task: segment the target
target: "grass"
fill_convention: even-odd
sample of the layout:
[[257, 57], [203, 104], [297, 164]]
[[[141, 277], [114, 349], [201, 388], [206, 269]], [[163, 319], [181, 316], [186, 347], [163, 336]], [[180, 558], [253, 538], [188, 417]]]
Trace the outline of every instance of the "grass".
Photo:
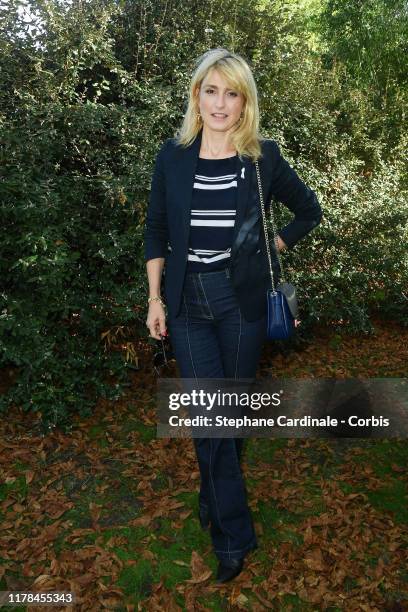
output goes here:
[[[209, 533], [201, 530], [197, 516], [197, 491], [185, 491], [177, 494], [177, 500], [183, 502], [183, 511], [192, 510], [190, 516], [175, 530], [173, 519], [165, 517], [154, 520], [153, 526], [137, 527], [107, 524], [100, 534], [96, 532], [85, 535], [78, 543], [70, 544], [65, 538], [70, 529], [59, 535], [53, 544], [54, 554], [94, 543], [98, 539], [99, 545], [114, 552], [124, 565], [114, 585], [122, 589], [127, 603], [137, 606], [151, 596], [154, 586], [161, 581], [174, 595], [174, 599], [183, 610], [184, 598], [175, 588], [191, 577], [190, 564], [192, 550], [196, 550], [210, 568], [215, 572], [217, 561], [212, 554]], [[309, 470], [304, 473], [302, 498], [312, 502], [311, 506], [294, 512], [279, 508], [271, 501], [258, 500], [253, 515], [254, 521], [262, 526], [262, 542], [278, 547], [283, 543], [290, 543], [295, 549], [303, 545], [303, 537], [294, 528], [308, 516], [317, 516], [326, 510], [321, 495], [321, 480], [334, 477], [346, 458], [338, 453], [329, 454], [318, 442], [305, 450], [311, 463], [320, 467], [317, 474]], [[340, 488], [346, 493], [362, 492], [366, 494], [369, 504], [379, 511], [390, 514], [396, 523], [406, 525], [408, 518], [406, 483], [400, 477], [401, 471], [407, 465], [408, 445], [390, 440], [378, 440], [362, 445], [358, 455], [350, 455], [347, 461], [371, 466], [374, 474], [384, 481], [384, 486], [374, 490], [368, 489], [363, 482], [352, 483], [339, 481]], [[107, 475], [92, 476], [85, 486], [76, 487], [75, 474], [68, 474], [59, 479], [65, 489], [74, 494], [75, 506], [64, 514], [64, 520], [72, 522], [72, 529], [89, 527], [92, 523], [89, 507], [90, 502], [98, 504], [109, 514], [109, 507], [116, 509], [118, 516], [125, 523], [131, 518], [121, 509], [124, 500], [137, 485], [130, 479], [122, 479], [116, 489], [111, 488], [98, 495], [98, 489], [106, 480]], [[249, 441], [245, 451], [245, 460], [249, 468], [255, 468], [261, 462], [279, 469], [289, 440], [281, 439], [273, 440], [259, 439]], [[22, 503], [27, 497], [30, 487], [22, 475], [12, 482], [0, 485], [0, 501], [6, 500], [13, 493]], [[280, 598], [280, 611], [313, 612], [318, 609], [295, 595], [286, 594]], [[272, 567], [270, 555], [261, 547], [252, 555], [259, 564], [258, 574], [252, 578], [253, 585], [261, 585]], [[229, 605], [227, 596], [222, 591], [196, 599], [209, 610], [227, 610]], [[168, 488], [168, 476], [159, 471], [151, 486], [157, 492]], [[242, 592], [247, 599], [247, 610], [258, 600], [250, 589], [244, 588]], [[104, 435], [104, 427], [96, 426], [90, 429], [90, 439], [95, 440]], [[125, 438], [131, 431], [141, 431], [132, 420], [124, 425], [122, 434]], [[250, 498], [252, 489], [257, 483], [255, 469], [246, 480]], [[367, 567], [375, 568], [379, 559], [367, 549]], [[344, 585], [345, 590], [353, 591], [359, 584], [352, 578], [346, 578]], [[408, 584], [408, 573], [401, 569], [401, 581]], [[16, 469], [27, 470], [30, 466], [13, 464]], [[109, 543], [114, 537], [123, 539], [121, 544]], [[0, 587], [6, 591], [7, 585], [4, 578], [0, 582]], [[342, 612], [341, 608], [331, 607], [329, 612]], [[103, 577], [103, 582], [109, 585], [109, 577]], [[132, 516], [141, 514], [142, 506]], [[26, 610], [23, 606], [13, 610]], [[394, 597], [403, 596], [397, 591]], [[100, 521], [105, 516], [102, 511]]]
[[[53, 465], [72, 459], [76, 468], [64, 472], [52, 471], [51, 486], [74, 503], [74, 507], [66, 511], [61, 518], [67, 525], [50, 544], [54, 556], [92, 544], [114, 554], [123, 564], [116, 577], [102, 575], [97, 579], [103, 584], [122, 588], [124, 595], [121, 605], [114, 609], [126, 612], [126, 604], [134, 605], [136, 609], [149, 609], [149, 599], [161, 580], [182, 610], [186, 609], [184, 597], [177, 587], [186, 587], [191, 576], [192, 550], [196, 552], [214, 573], [217, 565], [209, 533], [201, 530], [197, 516], [197, 480], [188, 480], [189, 472], [197, 469], [194, 456], [183, 456], [178, 449], [187, 448], [157, 441], [155, 425], [146, 425], [135, 415], [139, 406], [134, 402], [116, 417], [106, 421], [103, 413], [94, 417], [71, 446], [67, 439], [61, 449], [56, 443], [45, 459], [33, 451], [33, 464], [17, 461], [10, 464], [14, 481], [0, 484], [0, 502], [12, 500], [26, 506], [16, 517], [30, 511], [29, 497], [47, 483]], [[246, 441], [244, 455], [247, 488], [255, 524], [263, 530], [258, 539], [260, 547], [250, 555], [257, 573], [248, 572], [242, 583], [235, 583], [204, 595], [197, 586], [197, 600], [205, 609], [217, 611], [235, 609], [230, 600], [231, 593], [240, 589], [247, 609], [262, 605], [246, 581], [259, 588], [269, 576], [276, 560], [271, 552], [284, 544], [295, 554], [305, 548], [305, 538], [297, 527], [308, 519], [328, 512], [321, 487], [335, 483], [344, 493], [363, 493], [368, 497], [354, 502], [361, 511], [360, 503], [378, 512], [379, 518], [390, 518], [403, 535], [408, 521], [408, 493], [405, 472], [408, 461], [408, 446], [404, 440], [314, 440], [303, 446], [301, 440], [259, 438]], [[145, 516], [144, 502], [151, 497], [158, 500], [178, 488], [183, 489], [174, 498], [184, 505], [169, 516], [161, 515], [145, 526], [131, 524], [133, 520]], [[289, 494], [299, 489], [298, 497], [289, 497], [293, 502], [279, 504], [263, 490], [261, 477], [257, 475], [258, 467], [284, 481], [283, 492]], [[279, 612], [316, 612], [322, 608], [305, 601], [295, 594], [287, 594], [273, 601]], [[402, 601], [408, 586], [408, 570], [400, 566], [397, 587], [387, 589], [382, 582], [376, 587], [390, 603]], [[377, 568], [379, 540], [374, 539], [366, 545], [364, 561], [368, 574]], [[6, 575], [11, 580], [24, 577], [26, 558], [22, 555], [11, 562]], [[311, 464], [298, 474], [286, 461], [293, 449], [299, 451], [294, 460]], [[375, 488], [364, 477], [363, 469], [369, 466], [380, 481]], [[140, 452], [141, 459], [129, 464], [122, 460], [133, 447]], [[345, 578], [342, 588], [351, 593], [359, 588], [355, 578]], [[73, 543], [66, 539], [74, 529], [94, 529], [83, 534]], [[30, 525], [27, 521], [18, 527], [18, 538], [29, 536]], [[90, 507], [92, 503], [102, 506], [98, 522], [93, 521]], [[27, 485], [24, 472], [35, 469], [35, 479]], [[38, 522], [40, 527], [53, 522], [45, 512]], [[327, 612], [347, 612], [347, 608], [333, 606], [325, 608]], [[0, 579], [0, 590], [8, 590], [7, 579]], [[3, 509], [2, 519], [10, 514], [11, 504]], [[392, 559], [392, 551], [383, 550], [382, 557]], [[189, 511], [189, 515], [182, 521], [176, 515]], [[357, 477], [340, 479], [348, 471]], [[214, 584], [212, 577], [203, 586]], [[22, 611], [27, 608], [19, 606], [12, 609]], [[127, 468], [132, 476], [122, 474]]]

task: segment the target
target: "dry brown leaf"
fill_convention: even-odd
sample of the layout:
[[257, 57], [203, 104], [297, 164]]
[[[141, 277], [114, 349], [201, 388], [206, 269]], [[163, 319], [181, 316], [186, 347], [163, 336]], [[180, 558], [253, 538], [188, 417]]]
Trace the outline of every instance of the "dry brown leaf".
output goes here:
[[212, 571], [206, 565], [204, 561], [197, 551], [193, 550], [192, 552], [190, 566], [191, 570], [192, 578], [185, 581], [188, 583], [194, 583], [192, 584], [200, 583], [205, 581], [212, 575]]
[[324, 563], [321, 549], [315, 548], [314, 550], [308, 551], [304, 559], [305, 563], [310, 569], [318, 571], [323, 571], [327, 569]]
[[25, 476], [26, 485], [31, 483], [33, 479], [35, 474], [34, 471], [29, 470], [29, 471], [24, 472]]

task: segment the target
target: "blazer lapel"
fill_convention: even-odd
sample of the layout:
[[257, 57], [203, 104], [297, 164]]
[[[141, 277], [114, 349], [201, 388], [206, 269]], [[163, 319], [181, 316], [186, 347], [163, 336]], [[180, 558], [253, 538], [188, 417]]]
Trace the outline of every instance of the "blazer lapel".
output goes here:
[[[191, 210], [194, 180], [201, 143], [202, 137], [202, 128], [196, 138], [184, 152], [180, 165], [182, 164], [182, 175], [185, 179], [180, 181], [179, 190], [179, 194], [180, 202], [184, 202], [183, 208], [182, 219], [184, 238], [188, 249], [188, 245], [191, 217]], [[244, 155], [241, 162], [238, 156], [237, 163], [237, 205], [235, 222], [233, 236], [233, 243], [235, 242], [244, 219], [248, 207], [253, 179], [254, 166], [250, 158]]]
[[237, 164], [237, 205], [235, 222], [232, 242], [234, 243], [236, 239], [243, 222], [248, 205], [250, 193], [250, 187], [252, 183], [253, 175], [252, 177], [253, 165], [250, 158], [244, 155], [242, 161], [238, 157]]
[[178, 186], [180, 202], [184, 203], [183, 206], [182, 220], [184, 237], [186, 246], [186, 251], [187, 253], [190, 228], [191, 216], [191, 210], [193, 190], [194, 181], [199, 154], [202, 136], [202, 128], [197, 135], [196, 139], [191, 144], [184, 152], [187, 155], [183, 155], [182, 162], [182, 167], [180, 163], [180, 169], [184, 180], [180, 181], [180, 185]]

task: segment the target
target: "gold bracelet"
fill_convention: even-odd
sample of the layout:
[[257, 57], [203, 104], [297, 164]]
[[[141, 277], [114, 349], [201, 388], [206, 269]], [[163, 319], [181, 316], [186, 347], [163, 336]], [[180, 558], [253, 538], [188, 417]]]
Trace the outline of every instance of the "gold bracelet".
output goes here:
[[154, 301], [160, 302], [159, 303], [164, 307], [165, 305], [162, 299], [158, 296], [153, 296], [155, 297], [149, 297], [148, 300], [148, 304], [149, 304]]

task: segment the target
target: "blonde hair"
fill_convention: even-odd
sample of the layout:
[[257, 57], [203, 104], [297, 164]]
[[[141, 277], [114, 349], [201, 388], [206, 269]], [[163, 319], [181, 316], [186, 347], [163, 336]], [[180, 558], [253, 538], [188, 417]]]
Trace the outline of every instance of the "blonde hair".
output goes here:
[[246, 155], [254, 161], [262, 156], [260, 141], [264, 139], [259, 132], [259, 112], [257, 88], [252, 72], [246, 61], [239, 55], [221, 47], [207, 51], [196, 60], [196, 68], [190, 81], [188, 106], [181, 126], [175, 136], [177, 144], [187, 147], [194, 141], [202, 126], [202, 122], [197, 116], [199, 112], [198, 101], [196, 90], [201, 88], [201, 84], [211, 69], [216, 69], [225, 79], [229, 86], [240, 92], [244, 96], [243, 114], [242, 119], [231, 135], [231, 144], [236, 149], [239, 156]]

